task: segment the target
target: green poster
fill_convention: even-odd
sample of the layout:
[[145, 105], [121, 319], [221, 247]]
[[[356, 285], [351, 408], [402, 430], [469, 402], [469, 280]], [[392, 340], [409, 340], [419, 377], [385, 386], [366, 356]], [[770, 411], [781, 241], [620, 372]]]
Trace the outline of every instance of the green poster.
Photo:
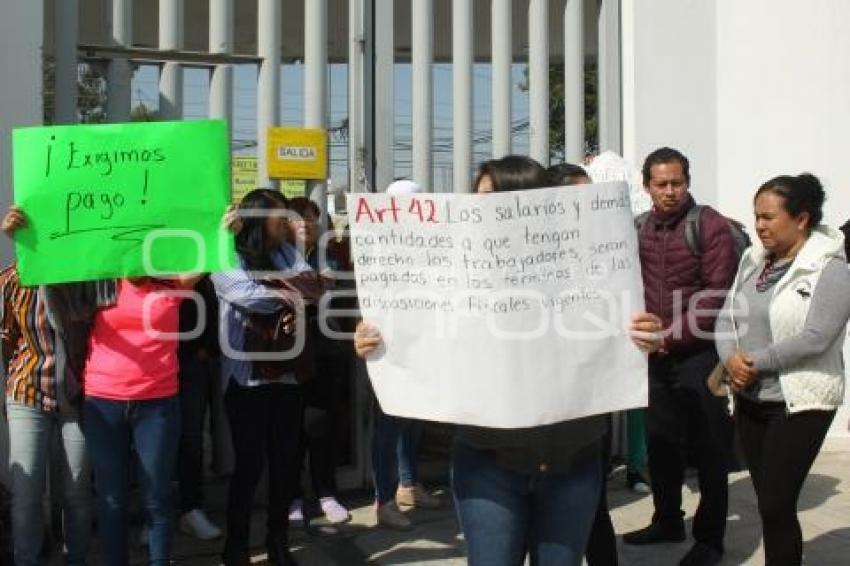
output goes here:
[[21, 128], [13, 131], [14, 201], [25, 213], [29, 225], [14, 236], [21, 281], [28, 285], [146, 275], [227, 270], [235, 264], [233, 236], [221, 227], [221, 218], [230, 200], [229, 146], [225, 122], [210, 120]]

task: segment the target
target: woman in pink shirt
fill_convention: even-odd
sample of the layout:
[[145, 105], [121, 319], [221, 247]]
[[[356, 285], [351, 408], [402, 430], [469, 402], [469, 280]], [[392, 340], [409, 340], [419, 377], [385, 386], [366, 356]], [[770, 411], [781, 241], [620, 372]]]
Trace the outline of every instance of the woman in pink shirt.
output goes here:
[[[165, 565], [170, 563], [172, 523], [171, 480], [175, 465], [180, 435], [180, 413], [178, 371], [179, 307], [183, 299], [194, 294], [192, 289], [202, 275], [178, 275], [168, 280], [146, 277], [92, 282], [97, 289], [98, 304], [92, 319], [83, 378], [83, 428], [94, 473], [97, 501], [98, 524], [103, 564], [121, 566], [128, 564], [128, 479], [131, 462], [135, 453], [149, 532], [149, 565]], [[237, 233], [242, 226], [232, 206], [225, 214], [222, 223], [232, 232]]]
[[126, 279], [104, 283], [114, 285], [114, 305], [99, 308], [94, 317], [83, 378], [85, 398], [83, 413], [83, 426], [90, 453], [97, 492], [98, 526], [105, 565], [124, 565], [128, 563], [128, 474], [133, 454], [136, 455], [149, 531], [149, 564], [169, 564], [172, 517], [170, 481], [174, 468], [180, 434], [180, 417], [177, 352], [179, 304], [200, 277], [192, 275], [166, 281], [148, 278]]

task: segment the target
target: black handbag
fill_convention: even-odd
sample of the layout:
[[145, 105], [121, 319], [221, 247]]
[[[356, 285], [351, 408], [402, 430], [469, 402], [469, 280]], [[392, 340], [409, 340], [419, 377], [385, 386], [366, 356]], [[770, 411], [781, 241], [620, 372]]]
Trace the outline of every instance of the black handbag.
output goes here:
[[[316, 345], [319, 334], [317, 309], [315, 305], [302, 303], [300, 308], [295, 308], [285, 303], [280, 311], [272, 313], [250, 313], [246, 315], [244, 352], [260, 354], [271, 359], [251, 359], [254, 377], [263, 380], [273, 381], [288, 373], [294, 374], [296, 381], [300, 384], [312, 379], [316, 372]], [[280, 354], [287, 354], [282, 360]], [[287, 332], [289, 325], [291, 330]]]

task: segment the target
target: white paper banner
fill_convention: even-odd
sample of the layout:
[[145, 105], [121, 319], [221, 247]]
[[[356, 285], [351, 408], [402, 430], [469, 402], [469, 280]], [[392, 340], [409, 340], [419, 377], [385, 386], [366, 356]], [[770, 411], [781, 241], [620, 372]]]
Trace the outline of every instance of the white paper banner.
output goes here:
[[368, 358], [369, 374], [383, 411], [394, 416], [502, 428], [528, 427], [647, 405], [647, 360], [628, 339], [626, 328], [632, 313], [643, 309], [643, 289], [627, 184], [621, 182], [480, 195], [440, 194], [348, 194], [349, 223], [358, 294], [363, 318], [379, 327], [385, 344]]

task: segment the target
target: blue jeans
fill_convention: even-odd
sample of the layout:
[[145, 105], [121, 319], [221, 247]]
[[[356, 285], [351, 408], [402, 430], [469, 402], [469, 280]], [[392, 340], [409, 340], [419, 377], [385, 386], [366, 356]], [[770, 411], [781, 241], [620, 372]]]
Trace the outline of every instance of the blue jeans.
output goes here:
[[454, 448], [452, 462], [452, 487], [461, 528], [465, 536], [470, 566], [521, 566], [528, 551], [531, 566], [577, 566], [581, 564], [597, 505], [602, 482], [599, 450], [588, 449], [580, 452], [568, 471], [561, 473], [519, 473], [503, 467], [489, 454], [457, 442]]
[[[58, 440], [62, 503], [63, 507], [65, 543], [67, 548], [66, 565], [85, 564], [89, 546], [91, 526], [91, 496], [90, 471], [86, 448], [78, 414], [65, 414], [49, 413], [12, 402], [7, 402], [7, 411], [10, 440], [10, 466], [15, 564], [19, 566], [36, 566], [43, 562], [41, 554], [43, 544], [44, 524], [43, 494], [45, 488], [51, 439], [55, 436]], [[54, 490], [53, 497], [61, 495]]]
[[372, 467], [376, 498], [379, 504], [383, 504], [393, 499], [399, 482], [408, 487], [417, 482], [416, 455], [422, 428], [421, 422], [387, 415], [376, 406], [375, 425], [372, 444]]
[[149, 563], [153, 565], [169, 564], [172, 529], [171, 478], [174, 469], [180, 433], [180, 408], [178, 395], [163, 399], [136, 401], [117, 401], [87, 396], [84, 404], [83, 425], [90, 452], [97, 494], [98, 525], [104, 564], [111, 566], [125, 566], [128, 562], [128, 476], [132, 454], [136, 454], [149, 533]]

